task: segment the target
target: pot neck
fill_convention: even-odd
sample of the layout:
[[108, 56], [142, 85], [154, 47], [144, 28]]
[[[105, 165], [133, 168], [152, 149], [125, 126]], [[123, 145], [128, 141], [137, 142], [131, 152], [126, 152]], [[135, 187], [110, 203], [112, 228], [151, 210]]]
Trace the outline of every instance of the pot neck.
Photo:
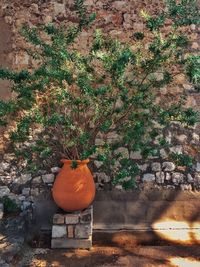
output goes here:
[[79, 165], [83, 165], [88, 164], [90, 160], [89, 159], [81, 160], [73, 160], [65, 159], [61, 159], [61, 162], [67, 165], [71, 165], [73, 161], [74, 162], [75, 162]]

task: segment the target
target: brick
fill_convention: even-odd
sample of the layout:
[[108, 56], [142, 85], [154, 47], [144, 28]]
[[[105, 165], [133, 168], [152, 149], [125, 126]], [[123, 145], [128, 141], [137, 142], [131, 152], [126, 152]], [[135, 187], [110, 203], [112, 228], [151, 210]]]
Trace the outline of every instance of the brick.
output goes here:
[[57, 238], [66, 237], [67, 234], [66, 227], [64, 224], [63, 226], [57, 225], [53, 225], [52, 230], [52, 238]]
[[81, 212], [80, 217], [80, 222], [83, 223], [91, 223], [93, 220], [93, 207], [91, 206], [89, 207], [85, 210]]
[[53, 216], [52, 241], [52, 248], [90, 248], [92, 245], [92, 230], [93, 212], [93, 208], [91, 205], [90, 207], [82, 211], [71, 213], [60, 214], [58, 213]]
[[79, 238], [83, 239], [82, 238], [84, 239], [89, 238], [89, 237], [92, 233], [92, 224], [84, 224], [80, 225], [76, 225], [75, 230], [75, 238]]
[[91, 213], [86, 213], [88, 214], [82, 214], [80, 218], [80, 222], [83, 223], [89, 223], [93, 220], [92, 219]]
[[74, 236], [74, 227], [72, 225], [68, 225], [67, 228], [67, 234], [68, 238], [73, 238]]
[[65, 223], [64, 219], [65, 219], [64, 215], [60, 214], [55, 214], [53, 217], [53, 224], [64, 224]]
[[51, 241], [51, 248], [78, 248], [87, 249], [91, 248], [92, 244], [92, 238], [90, 237], [87, 239], [65, 239], [61, 238], [53, 239]]
[[79, 223], [79, 214], [67, 214], [65, 217], [65, 223], [68, 224], [75, 224]]
[[91, 210], [90, 208], [86, 210], [81, 213], [80, 218], [80, 222], [83, 223], [90, 223], [91, 222], [93, 218], [92, 217], [92, 208]]

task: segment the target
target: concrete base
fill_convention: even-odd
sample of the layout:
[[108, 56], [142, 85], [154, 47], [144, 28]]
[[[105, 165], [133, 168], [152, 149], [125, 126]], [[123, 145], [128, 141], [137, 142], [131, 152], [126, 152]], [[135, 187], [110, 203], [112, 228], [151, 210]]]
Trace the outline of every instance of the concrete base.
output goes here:
[[92, 247], [92, 239], [91, 237], [87, 239], [65, 239], [67, 238], [59, 239], [52, 239], [51, 242], [51, 248], [75, 248], [88, 249]]
[[93, 214], [93, 207], [91, 206], [86, 209], [82, 211], [77, 212], [73, 212], [67, 213], [62, 211], [58, 212], [53, 216], [52, 237], [51, 244], [51, 248], [82, 248], [87, 249], [91, 248], [92, 244], [92, 236]]

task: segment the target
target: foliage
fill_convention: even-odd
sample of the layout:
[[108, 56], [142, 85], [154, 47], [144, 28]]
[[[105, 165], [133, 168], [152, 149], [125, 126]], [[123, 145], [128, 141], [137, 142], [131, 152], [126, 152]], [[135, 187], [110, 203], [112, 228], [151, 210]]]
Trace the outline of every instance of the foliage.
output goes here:
[[4, 198], [3, 196], [1, 200], [0, 198], [0, 202], [2, 202], [4, 207], [4, 211], [6, 215], [7, 214], [14, 213], [19, 211], [19, 207], [18, 206], [15, 202], [15, 201], [6, 196], [4, 196]]
[[195, 89], [199, 92], [200, 90], [200, 56], [198, 55], [192, 55], [188, 57], [187, 62], [187, 66], [186, 71], [189, 78], [190, 82], [194, 84]]
[[190, 155], [184, 154], [172, 153], [171, 156], [172, 160], [179, 166], [181, 166], [192, 167], [193, 165], [193, 159]]
[[[187, 49], [189, 42], [182, 27], [199, 22], [199, 14], [195, 1], [181, 0], [178, 4], [173, 0], [167, 1], [165, 10], [156, 16], [151, 16], [145, 11], [140, 12], [146, 22], [146, 31], [142, 33], [138, 32], [133, 34], [134, 45], [137, 49], [132, 50], [133, 44], [123, 43], [104, 35], [100, 30], [96, 30], [89, 51], [81, 52], [81, 49], [73, 47], [80, 33], [88, 28], [95, 18], [95, 14], [88, 15], [83, 0], [75, 0], [75, 5], [79, 19], [79, 24], [67, 29], [63, 26], [58, 26], [51, 24], [33, 28], [24, 25], [21, 33], [33, 49], [26, 50], [38, 64], [32, 71], [26, 70], [18, 72], [2, 69], [0, 71], [0, 78], [9, 80], [13, 82], [12, 91], [18, 96], [13, 100], [6, 102], [0, 101], [0, 121], [2, 125], [15, 121], [15, 127], [10, 136], [11, 140], [16, 147], [16, 154], [21, 158], [25, 158], [33, 170], [38, 166], [48, 161], [56, 155], [73, 160], [90, 158], [95, 158], [104, 163], [104, 170], [112, 174], [114, 184], [120, 183], [126, 188], [133, 186], [135, 177], [139, 172], [137, 164], [129, 158], [130, 152], [139, 152], [144, 158], [159, 155], [159, 148], [166, 145], [166, 141], [154, 142], [161, 133], [161, 128], [167, 127], [171, 121], [177, 121], [185, 126], [193, 126], [198, 119], [198, 114], [192, 110], [184, 107], [186, 98], [183, 94], [179, 100], [159, 102], [154, 101], [160, 94], [160, 89], [171, 85], [175, 76], [180, 73], [185, 73], [197, 90], [199, 86], [199, 58], [191, 53]], [[170, 32], [166, 37], [162, 32], [168, 18], [172, 23]], [[129, 156], [117, 152], [120, 147], [128, 148]], [[145, 49], [146, 35], [151, 36], [151, 41], [147, 49]], [[101, 139], [101, 144], [97, 145], [97, 140]], [[73, 168], [77, 164], [73, 163]], [[31, 142], [33, 136], [34, 142]]]

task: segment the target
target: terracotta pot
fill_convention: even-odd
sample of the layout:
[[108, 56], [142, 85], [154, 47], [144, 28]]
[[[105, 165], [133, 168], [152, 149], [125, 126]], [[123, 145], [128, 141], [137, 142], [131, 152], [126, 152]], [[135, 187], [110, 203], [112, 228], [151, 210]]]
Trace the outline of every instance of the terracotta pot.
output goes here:
[[61, 170], [57, 176], [52, 189], [52, 192], [55, 203], [61, 208], [66, 211], [75, 211], [84, 209], [88, 207], [92, 202], [94, 198], [95, 194], [95, 186], [94, 182], [93, 177], [87, 165], [90, 160], [82, 160], [84, 161], [77, 160], [78, 166], [74, 169], [71, 168], [72, 160], [67, 160], [63, 159], [62, 161], [64, 164]]

